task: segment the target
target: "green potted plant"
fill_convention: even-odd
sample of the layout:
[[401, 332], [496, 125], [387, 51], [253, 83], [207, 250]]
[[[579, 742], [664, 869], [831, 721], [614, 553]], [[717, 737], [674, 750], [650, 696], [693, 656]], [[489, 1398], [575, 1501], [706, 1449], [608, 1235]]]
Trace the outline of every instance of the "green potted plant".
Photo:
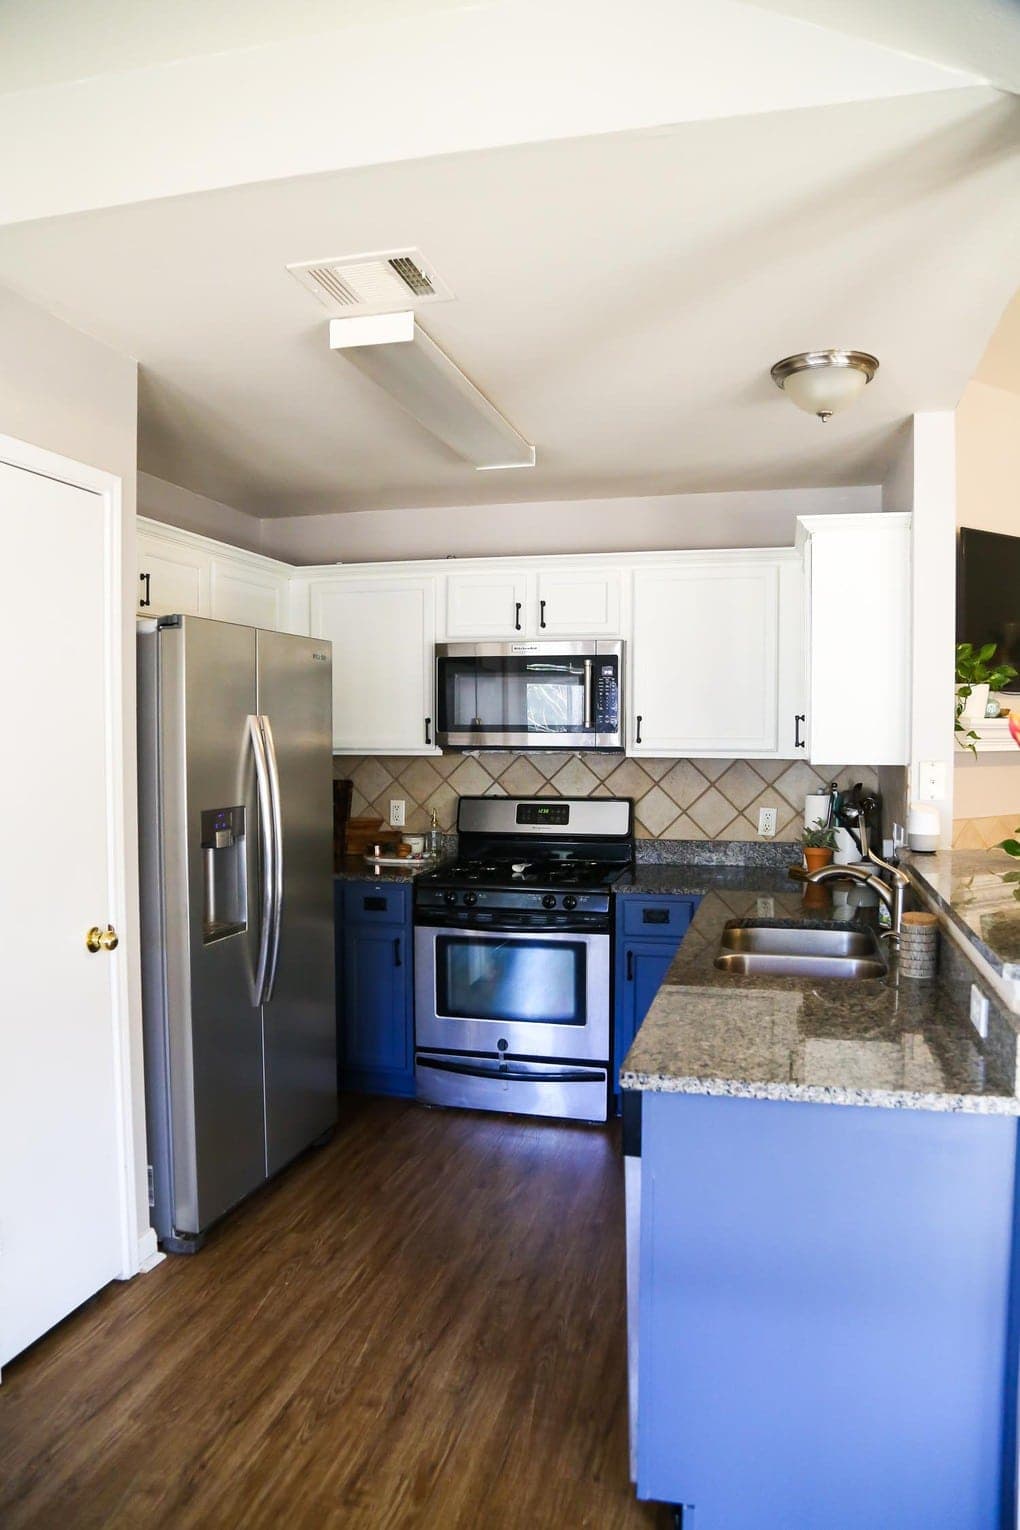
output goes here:
[[976, 649], [971, 643], [959, 643], [956, 648], [956, 702], [955, 729], [963, 746], [976, 753], [975, 746], [979, 736], [968, 724], [984, 720], [990, 691], [999, 690], [1017, 675], [1017, 669], [1009, 663], [995, 663], [996, 643], [990, 642]]
[[805, 863], [809, 872], [831, 863], [837, 842], [835, 829], [826, 825], [822, 819], [818, 819], [812, 827], [806, 828], [801, 837], [803, 847]]

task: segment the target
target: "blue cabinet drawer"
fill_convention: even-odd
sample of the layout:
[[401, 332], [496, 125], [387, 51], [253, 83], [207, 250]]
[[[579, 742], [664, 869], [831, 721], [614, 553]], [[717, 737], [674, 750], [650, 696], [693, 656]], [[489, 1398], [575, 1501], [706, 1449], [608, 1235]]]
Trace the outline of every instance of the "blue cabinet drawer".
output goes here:
[[407, 919], [410, 888], [399, 884], [366, 881], [343, 883], [343, 917], [345, 925], [361, 925], [402, 923]]
[[679, 939], [686, 931], [691, 921], [697, 900], [693, 898], [671, 897], [652, 898], [634, 895], [620, 896], [621, 931], [624, 935], [655, 939], [671, 938]]

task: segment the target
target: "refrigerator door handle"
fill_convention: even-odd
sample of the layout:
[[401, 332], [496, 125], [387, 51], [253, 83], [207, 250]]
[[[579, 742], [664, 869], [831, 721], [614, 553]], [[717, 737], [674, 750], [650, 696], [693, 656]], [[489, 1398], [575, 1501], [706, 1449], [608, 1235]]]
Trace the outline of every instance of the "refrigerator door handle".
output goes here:
[[272, 1000], [278, 970], [280, 941], [282, 924], [284, 888], [282, 807], [279, 772], [271, 723], [268, 715], [262, 715], [261, 722], [270, 786], [271, 835], [273, 843], [272, 919], [270, 929], [268, 961], [263, 1002]]
[[261, 885], [259, 942], [254, 983], [253, 1005], [258, 1008], [264, 1000], [270, 953], [270, 944], [273, 916], [275, 842], [271, 831], [272, 819], [272, 794], [266, 752], [260, 717], [249, 715], [247, 721], [255, 768], [260, 824], [261, 868]]

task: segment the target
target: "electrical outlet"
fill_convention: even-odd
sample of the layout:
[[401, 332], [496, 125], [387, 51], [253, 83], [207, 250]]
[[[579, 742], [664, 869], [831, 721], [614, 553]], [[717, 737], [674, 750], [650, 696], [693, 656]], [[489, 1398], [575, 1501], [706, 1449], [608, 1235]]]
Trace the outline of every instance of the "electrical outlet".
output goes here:
[[391, 827], [404, 827], [406, 819], [406, 803], [404, 799], [391, 799], [389, 805], [389, 823]]
[[989, 1002], [987, 996], [983, 994], [976, 984], [972, 984], [970, 992], [970, 1016], [971, 1022], [981, 1038], [986, 1040], [988, 1033], [988, 1020]]
[[760, 808], [758, 819], [758, 833], [764, 837], [774, 837], [777, 831], [777, 808]]
[[771, 918], [775, 917], [775, 905], [773, 897], [763, 896], [759, 896], [756, 900], [756, 916], [762, 918]]

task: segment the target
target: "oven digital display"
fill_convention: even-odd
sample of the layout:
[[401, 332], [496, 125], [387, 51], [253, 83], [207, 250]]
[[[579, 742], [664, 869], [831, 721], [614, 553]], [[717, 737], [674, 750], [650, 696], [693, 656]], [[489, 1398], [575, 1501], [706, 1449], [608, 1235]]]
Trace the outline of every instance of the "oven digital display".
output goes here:
[[565, 826], [569, 824], [569, 805], [565, 803], [526, 802], [517, 804], [516, 823], [520, 825], [544, 825]]

